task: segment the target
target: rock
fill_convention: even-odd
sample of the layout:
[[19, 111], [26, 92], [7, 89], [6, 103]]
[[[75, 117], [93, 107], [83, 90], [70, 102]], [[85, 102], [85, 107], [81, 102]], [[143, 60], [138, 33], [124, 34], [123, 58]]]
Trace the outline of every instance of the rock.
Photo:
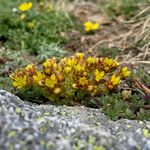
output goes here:
[[[106, 116], [98, 109], [93, 109], [81, 106], [81, 107], [58, 106], [48, 105], [37, 105], [21, 101], [18, 97], [4, 90], [0, 90], [0, 149], [4, 150], [13, 149], [17, 150], [21, 149], [23, 150], [27, 149], [42, 150], [52, 149], [53, 150], [60, 150], [89, 149], [93, 150], [95, 149], [99, 149], [103, 150], [107, 149], [116, 150], [122, 150], [141, 149], [146, 150], [150, 149], [150, 140], [148, 135], [150, 134], [150, 122], [146, 121], [144, 122], [135, 120], [131, 120], [123, 119], [116, 121], [112, 121]], [[146, 134], [142, 132], [145, 130]]]
[[89, 21], [101, 24], [102, 25], [110, 24], [111, 22], [111, 21], [106, 14], [103, 14], [99, 9], [99, 7], [91, 3], [86, 3], [84, 4], [80, 4], [75, 7], [74, 11], [74, 15], [79, 21], [84, 22]]
[[111, 22], [111, 21], [107, 16], [100, 13], [96, 13], [98, 14], [94, 14], [90, 16], [87, 16], [87, 20], [93, 22], [99, 23], [100, 25], [104, 25], [112, 23]]

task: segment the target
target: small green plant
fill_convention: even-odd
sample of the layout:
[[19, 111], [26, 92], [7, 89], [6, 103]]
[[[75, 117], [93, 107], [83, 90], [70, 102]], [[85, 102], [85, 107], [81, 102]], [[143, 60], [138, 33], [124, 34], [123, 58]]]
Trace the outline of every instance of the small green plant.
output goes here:
[[48, 45], [45, 43], [43, 43], [39, 48], [38, 60], [41, 62], [45, 61], [47, 59], [51, 56], [58, 57], [56, 58], [61, 58], [63, 56], [68, 54], [68, 52], [62, 49], [60, 45], [58, 44], [60, 43], [56, 43], [48, 44]]
[[86, 58], [85, 54], [81, 53], [76, 53], [75, 55], [69, 58], [64, 58], [57, 62], [56, 58], [47, 59], [42, 65], [41, 69], [37, 69], [39, 68], [33, 64], [31, 64], [24, 68], [18, 70], [14, 73], [10, 75], [13, 81], [13, 85], [19, 89], [26, 88], [32, 88], [37, 87], [41, 89], [46, 97], [51, 100], [56, 100], [61, 101], [60, 98], [65, 98], [69, 102], [70, 98], [75, 98], [79, 97], [80, 98], [88, 96], [93, 96], [109, 92], [110, 91], [117, 86], [118, 86], [121, 80], [129, 75], [131, 71], [128, 71], [127, 67], [119, 68], [119, 63], [114, 60], [110, 58], [100, 58], [90, 57]]
[[143, 99], [142, 99], [140, 95], [134, 94], [127, 100], [124, 100], [121, 93], [117, 93], [115, 94], [103, 96], [99, 98], [99, 102], [102, 106], [102, 109], [104, 113], [110, 117], [110, 118], [115, 120], [121, 118], [135, 119], [144, 120], [150, 120], [150, 114], [149, 110], [145, 109], [144, 108], [144, 104], [145, 106], [148, 102], [147, 100]]
[[2, 78], [0, 75], [0, 89], [6, 90], [9, 91], [13, 90], [11, 81], [9, 77], [3, 76]]
[[125, 100], [122, 93], [120, 92], [113, 91], [111, 92], [98, 97], [88, 98], [83, 98], [81, 102], [81, 104], [85, 105], [88, 107], [97, 108], [101, 108], [102, 112], [107, 115], [110, 119], [115, 120], [123, 118], [131, 119], [144, 120], [150, 120], [150, 113], [149, 108], [145, 107], [146, 106], [150, 105], [150, 103], [148, 99], [146, 99], [143, 97], [138, 93], [133, 93], [129, 98]]
[[105, 57], [111, 57], [115, 59], [117, 55], [118, 56], [120, 54], [121, 50], [120, 49], [116, 47], [110, 48], [107, 47], [109, 46], [103, 45], [100, 47], [100, 50], [98, 52], [100, 56]]

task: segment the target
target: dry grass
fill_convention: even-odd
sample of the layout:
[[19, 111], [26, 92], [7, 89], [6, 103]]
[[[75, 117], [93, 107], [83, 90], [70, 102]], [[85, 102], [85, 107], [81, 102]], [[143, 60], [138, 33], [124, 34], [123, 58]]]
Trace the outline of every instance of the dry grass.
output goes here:
[[[128, 21], [118, 20], [116, 17], [116, 21], [123, 24], [128, 30], [128, 32], [112, 39], [107, 39], [99, 41], [94, 45], [90, 48], [91, 53], [94, 49], [95, 49], [102, 44], [106, 43], [107, 44], [111, 43], [115, 43], [116, 47], [120, 48], [123, 52], [124, 51], [128, 49], [131, 49], [128, 54], [120, 55], [122, 56], [117, 56], [117, 60], [118, 59], [122, 58], [122, 63], [126, 63], [126, 62], [134, 64], [136, 63], [145, 64], [150, 64], [150, 6], [145, 7], [140, 13], [135, 16]], [[138, 53], [136, 53], [135, 48], [134, 50], [133, 45], [136, 45], [136, 49], [138, 49]], [[141, 44], [139, 47], [138, 44]]]
[[[136, 44], [139, 43], [144, 43], [140, 48], [139, 46], [140, 53], [137, 55], [133, 57], [131, 55], [131, 58], [129, 53], [125, 58], [124, 61], [128, 61], [132, 62], [143, 63], [150, 64], [150, 6], [148, 6], [142, 11], [134, 17], [129, 21], [124, 21], [123, 23], [130, 29], [129, 32], [127, 32], [119, 42], [119, 46], [121, 46], [128, 40], [133, 41], [131, 42]], [[129, 48], [133, 45], [129, 44], [128, 47]]]

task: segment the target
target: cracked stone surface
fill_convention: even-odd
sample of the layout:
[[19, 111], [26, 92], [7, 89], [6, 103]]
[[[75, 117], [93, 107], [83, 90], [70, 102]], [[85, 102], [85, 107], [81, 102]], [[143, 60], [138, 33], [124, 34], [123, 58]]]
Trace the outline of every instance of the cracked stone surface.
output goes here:
[[142, 122], [142, 121], [123, 119], [116, 121], [112, 121], [106, 116], [98, 109], [93, 109], [85, 107], [74, 107], [64, 106], [42, 105], [37, 105], [21, 101], [18, 97], [4, 90], [0, 90], [0, 150], [32, 150], [30, 149], [39, 150], [103, 150], [141, 150], [150, 150], [150, 122], [146, 121]]

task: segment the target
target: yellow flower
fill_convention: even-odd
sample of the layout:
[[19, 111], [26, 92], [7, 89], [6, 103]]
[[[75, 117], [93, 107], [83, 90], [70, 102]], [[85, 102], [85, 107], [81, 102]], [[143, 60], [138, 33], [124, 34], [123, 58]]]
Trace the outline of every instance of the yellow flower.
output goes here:
[[84, 71], [85, 67], [84, 69], [84, 66], [82, 66], [79, 64], [78, 63], [75, 67], [75, 69], [77, 72], [81, 72]]
[[48, 59], [42, 64], [44, 68], [44, 70], [46, 73], [50, 73], [52, 65], [52, 61], [51, 63], [49, 59]]
[[99, 23], [94, 23], [92, 29], [92, 30], [96, 30], [99, 29], [100, 25]]
[[100, 81], [103, 77], [105, 73], [104, 72], [104, 71], [99, 72], [98, 68], [97, 70], [96, 68], [95, 75], [95, 79], [96, 81]]
[[25, 69], [30, 70], [34, 69], [34, 64], [32, 63], [28, 65], [27, 66]]
[[20, 11], [24, 11], [23, 12], [27, 11], [32, 7], [32, 3], [30, 2], [26, 3], [23, 3], [18, 7]]
[[52, 74], [51, 77], [46, 79], [45, 84], [46, 86], [50, 88], [54, 88], [54, 87], [57, 83], [57, 79], [55, 74]]
[[104, 67], [104, 69], [106, 72], [110, 70], [110, 68], [108, 67]]
[[110, 82], [111, 82], [113, 86], [118, 85], [120, 82], [120, 77], [115, 77], [115, 75], [112, 75]]
[[68, 65], [70, 65], [68, 66], [72, 68], [76, 63], [75, 59], [68, 59], [67, 64]]
[[33, 21], [28, 23], [28, 27], [31, 31], [34, 27], [34, 22]]
[[38, 71], [36, 76], [35, 74], [33, 77], [33, 78], [36, 83], [39, 83], [44, 77], [45, 79], [45, 76], [42, 72]]
[[121, 71], [122, 71], [123, 78], [124, 77], [126, 77], [130, 75], [131, 74], [131, 70], [130, 72], [127, 67], [123, 67]]
[[120, 77], [117, 77], [113, 74], [111, 77], [110, 82], [109, 80], [106, 84], [107, 88], [111, 90], [112, 88], [113, 90], [114, 86], [118, 85], [120, 82]]
[[13, 85], [14, 86], [20, 89], [21, 88], [27, 85], [27, 76], [25, 75], [22, 77], [17, 77], [19, 76], [14, 77], [15, 82], [14, 80]]
[[110, 66], [113, 64], [113, 60], [108, 58], [105, 58], [104, 60], [104, 64]]
[[28, 74], [26, 75], [32, 75], [36, 73], [36, 68], [34, 64], [30, 64], [25, 68], [25, 72]]
[[48, 58], [42, 65], [44, 65], [42, 66], [46, 68], [51, 66], [51, 64]]
[[62, 67], [58, 66], [58, 71], [61, 72], [62, 72]]
[[119, 66], [119, 63], [116, 61], [110, 58], [106, 58], [103, 60], [104, 70], [106, 71], [110, 71], [110, 70]]
[[26, 15], [25, 14], [21, 14], [20, 19], [23, 20], [25, 19]]
[[99, 23], [93, 23], [89, 21], [88, 21], [84, 23], [85, 31], [88, 31], [86, 32], [95, 30], [99, 29], [100, 25]]
[[53, 66], [54, 70], [55, 69], [58, 67], [57, 63], [54, 63]]
[[86, 77], [83, 77], [79, 79], [79, 84], [83, 86], [87, 85], [88, 83], [88, 79], [87, 81]]
[[66, 57], [61, 59], [61, 63], [62, 65], [66, 65], [66, 64], [68, 60]]
[[93, 64], [98, 60], [96, 58], [92, 57], [88, 57], [87, 59], [87, 63], [89, 64]]
[[53, 92], [53, 93], [57, 95], [60, 94], [61, 90], [60, 88], [55, 88]]
[[83, 53], [76, 53], [75, 55], [76, 57], [81, 59], [82, 60], [85, 56], [85, 54]]
[[69, 67], [65, 67], [64, 69], [65, 73], [69, 73], [71, 70], [71, 68]]

